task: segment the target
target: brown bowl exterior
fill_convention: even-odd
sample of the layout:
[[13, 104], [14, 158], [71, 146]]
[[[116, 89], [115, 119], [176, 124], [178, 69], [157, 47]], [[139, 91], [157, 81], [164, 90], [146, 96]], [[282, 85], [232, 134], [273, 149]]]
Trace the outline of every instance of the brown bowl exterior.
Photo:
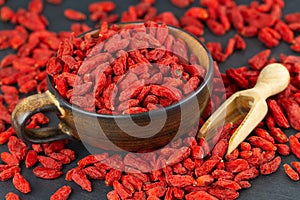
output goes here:
[[[145, 126], [151, 122], [151, 120], [148, 113], [143, 113], [131, 115], [115, 116], [100, 115], [87, 112], [74, 107], [73, 107], [58, 96], [55, 90], [50, 87], [49, 90], [55, 95], [66, 114], [59, 119], [72, 129], [72, 135], [81, 140], [93, 146], [105, 149], [116, 150], [134, 151], [152, 149], [156, 149], [169, 143], [176, 136], [181, 136], [177, 134], [180, 125], [181, 130], [182, 130], [180, 134], [184, 133], [193, 127], [199, 122], [199, 116], [195, 114], [195, 109], [193, 105], [186, 101], [169, 109], [166, 109], [167, 119], [162, 129], [156, 134], [154, 136], [145, 138], [147, 134], [147, 131], [143, 132], [136, 132], [136, 138], [124, 132], [119, 126], [124, 127], [133, 120], [138, 126]], [[196, 95], [200, 111], [200, 115], [206, 107], [209, 100], [210, 94], [209, 86], [207, 85]], [[160, 120], [162, 111], [158, 110], [152, 116], [152, 120]], [[185, 110], [183, 117], [180, 111]], [[115, 118], [119, 118], [118, 122], [115, 121]], [[112, 148], [114, 145], [119, 148]], [[101, 131], [98, 129], [101, 127]]]

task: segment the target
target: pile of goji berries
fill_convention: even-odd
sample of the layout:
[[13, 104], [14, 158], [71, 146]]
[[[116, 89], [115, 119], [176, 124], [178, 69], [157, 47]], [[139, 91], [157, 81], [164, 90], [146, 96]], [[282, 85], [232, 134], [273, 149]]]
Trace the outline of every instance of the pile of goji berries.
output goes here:
[[[148, 21], [144, 24], [136, 25], [129, 25], [119, 28], [116, 25], [109, 28], [107, 23], [102, 23], [99, 33], [99, 37], [95, 38], [87, 34], [84, 38], [78, 38], [72, 37], [63, 41], [59, 46], [57, 55], [51, 58], [47, 65], [47, 73], [53, 77], [54, 86], [63, 98], [85, 110], [90, 111], [96, 110], [97, 113], [104, 114], [134, 114], [158, 109], [162, 107], [166, 107], [180, 101], [185, 96], [196, 90], [203, 80], [206, 73], [205, 68], [198, 64], [198, 59], [194, 54], [189, 55], [189, 51], [184, 40], [177, 38], [170, 34], [166, 24], [160, 25], [154, 22]], [[188, 60], [193, 60], [191, 64]]]
[[[280, 167], [281, 157], [292, 153], [300, 160], [300, 133], [295, 134], [288, 137], [283, 130], [290, 128], [300, 131], [300, 56], [280, 54], [280, 58], [270, 58], [271, 49], [267, 49], [249, 59], [249, 67], [243, 67], [227, 70], [225, 74], [220, 73], [216, 62], [213, 95], [200, 121], [200, 126], [221, 102], [238, 90], [253, 87], [256, 82], [260, 70], [268, 63], [279, 62], [285, 65], [291, 74], [291, 81], [286, 90], [279, 94], [268, 99], [269, 113], [248, 138], [231, 154], [225, 156], [229, 137], [238, 125], [229, 123], [221, 130], [214, 148], [210, 147], [204, 139], [196, 140], [195, 136], [196, 130], [190, 132], [170, 144], [157, 153], [139, 155], [130, 153], [124, 155], [103, 153], [98, 155], [90, 155], [78, 161], [78, 167], [70, 170], [65, 176], [66, 181], [73, 181], [87, 191], [92, 191], [92, 180], [105, 180], [106, 184], [114, 188], [107, 195], [108, 199], [237, 199], [240, 189], [251, 187], [250, 180], [262, 174], [272, 174]], [[38, 177], [44, 179], [54, 179], [63, 175], [62, 168], [76, 159], [75, 152], [67, 147], [69, 141], [59, 141], [47, 144], [33, 144], [27, 145], [17, 137], [11, 126], [11, 112], [22, 96], [47, 90], [45, 64], [58, 50], [60, 43], [72, 36], [72, 32], [51, 32], [46, 30], [48, 23], [47, 18], [42, 14], [44, 2], [40, 0], [31, 0], [27, 8], [12, 10], [1, 0], [0, 19], [16, 26], [13, 30], [0, 30], [0, 49], [12, 48], [17, 52], [6, 56], [1, 60], [0, 131], [0, 144], [7, 144], [8, 152], [1, 152], [0, 181], [6, 181], [11, 179], [16, 189], [25, 194], [31, 191], [30, 183], [22, 175], [20, 165], [24, 163], [27, 168], [34, 168], [33, 173]], [[261, 3], [254, 1], [249, 5], [237, 5], [233, 0], [200, 0], [200, 6], [189, 8], [179, 20], [169, 11], [157, 13], [154, 0], [144, 0], [122, 13], [120, 21], [152, 20], [180, 27], [200, 37], [204, 34], [204, 27], [208, 27], [211, 32], [217, 35], [223, 35], [233, 27], [238, 33], [230, 39], [224, 51], [220, 43], [212, 42], [206, 44], [217, 62], [225, 61], [236, 49], [246, 49], [246, 44], [242, 37], [256, 37], [269, 48], [277, 46], [281, 40], [289, 44], [294, 51], [300, 51], [300, 39], [296, 35], [299, 30], [300, 13], [294, 13], [281, 17], [284, 4], [283, 0], [266, 0]], [[91, 21], [112, 23], [118, 21], [118, 16], [110, 13], [117, 6], [111, 2], [104, 1], [90, 4], [89, 8]], [[283, 164], [284, 170], [293, 181], [299, 181], [300, 162], [296, 160], [294, 162]], [[34, 128], [48, 123], [49, 119], [42, 114], [36, 114], [28, 123], [27, 128]], [[64, 186], [52, 195], [51, 199], [67, 199], [71, 192], [70, 186]], [[74, 20], [82, 20], [88, 17], [77, 11], [66, 9], [65, 16]], [[74, 23], [71, 28], [76, 36], [91, 29], [86, 24]], [[187, 0], [171, 0], [173, 4], [182, 8], [187, 6], [193, 1]], [[15, 193], [8, 193], [5, 199], [20, 199]], [[61, 4], [61, 0], [48, 0], [48, 3]], [[102, 163], [110, 163], [109, 167]], [[149, 169], [156, 169], [149, 173]]]

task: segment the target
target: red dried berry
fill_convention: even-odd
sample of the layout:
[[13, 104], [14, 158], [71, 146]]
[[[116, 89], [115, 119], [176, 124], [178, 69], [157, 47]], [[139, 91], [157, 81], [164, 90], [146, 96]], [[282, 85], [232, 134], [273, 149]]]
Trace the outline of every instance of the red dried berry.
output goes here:
[[284, 164], [283, 166], [286, 174], [288, 175], [290, 179], [294, 181], [298, 181], [299, 179], [299, 174], [294, 170], [293, 170], [291, 166], [287, 164]]
[[1, 172], [0, 173], [0, 180], [2, 181], [6, 181], [14, 177], [15, 174], [20, 172], [22, 170], [17, 166], [10, 166], [10, 167], [6, 169]]
[[25, 164], [27, 168], [30, 168], [34, 166], [38, 160], [37, 157], [37, 153], [33, 150], [29, 150], [26, 156], [25, 160]]
[[92, 191], [92, 187], [91, 183], [88, 179], [84, 171], [82, 170], [76, 170], [72, 175], [72, 180], [79, 185], [82, 189], [87, 191], [90, 192]]
[[63, 174], [61, 171], [55, 169], [51, 169], [40, 166], [36, 167], [33, 171], [34, 175], [40, 178], [48, 180], [55, 179], [59, 177]]
[[6, 200], [20, 200], [19, 196], [16, 194], [12, 192], [10, 192], [6, 194], [5, 199]]
[[39, 156], [37, 157], [39, 162], [45, 167], [51, 169], [61, 170], [62, 168], [62, 163], [54, 160], [53, 158], [44, 156]]
[[71, 20], [80, 21], [84, 20], [86, 19], [86, 15], [83, 13], [79, 11], [77, 11], [73, 9], [66, 9], [64, 12], [65, 17]]
[[62, 186], [62, 187], [58, 189], [55, 193], [51, 195], [50, 200], [66, 200], [68, 199], [70, 194], [71, 194], [72, 190], [70, 186]]
[[264, 175], [266, 175], [276, 172], [279, 167], [281, 163], [281, 159], [278, 155], [277, 157], [272, 160], [272, 161], [265, 163], [261, 165], [260, 166], [260, 173]]
[[13, 185], [14, 185], [16, 189], [25, 194], [29, 193], [31, 190], [30, 186], [28, 182], [21, 174], [17, 172], [14, 176], [13, 179]]

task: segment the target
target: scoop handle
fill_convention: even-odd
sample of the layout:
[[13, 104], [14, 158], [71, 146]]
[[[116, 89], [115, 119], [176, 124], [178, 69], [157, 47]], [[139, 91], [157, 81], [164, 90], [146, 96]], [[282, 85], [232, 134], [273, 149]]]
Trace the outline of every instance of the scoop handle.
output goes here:
[[290, 78], [289, 72], [286, 67], [279, 63], [273, 63], [268, 65], [260, 72], [256, 85], [254, 87], [254, 91], [255, 89], [257, 93], [259, 93], [262, 98], [265, 99], [269, 97], [279, 93], [283, 91], [287, 86], [289, 84]]

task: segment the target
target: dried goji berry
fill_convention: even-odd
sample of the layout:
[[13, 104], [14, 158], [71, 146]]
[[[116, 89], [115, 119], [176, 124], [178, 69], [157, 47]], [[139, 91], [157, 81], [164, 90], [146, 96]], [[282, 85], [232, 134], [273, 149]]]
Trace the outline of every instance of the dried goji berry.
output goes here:
[[16, 194], [12, 192], [10, 192], [6, 194], [5, 197], [6, 200], [20, 200], [19, 196]]
[[20, 172], [22, 170], [17, 166], [13, 166], [9, 167], [10, 168], [4, 170], [1, 172], [0, 173], [0, 179], [1, 181], [5, 181], [10, 179], [14, 177], [15, 174]]
[[264, 129], [260, 128], [255, 128], [254, 131], [254, 133], [258, 136], [267, 140], [273, 143], [275, 143], [275, 141], [273, 137]]
[[13, 179], [13, 185], [14, 185], [16, 189], [25, 194], [29, 193], [31, 190], [30, 186], [28, 182], [21, 174], [17, 172], [14, 176]]
[[11, 20], [11, 19], [14, 15], [14, 14], [13, 10], [9, 7], [7, 6], [3, 6], [2, 8], [1, 6], [0, 15], [0, 19], [3, 21], [7, 21]]
[[184, 167], [188, 170], [191, 171], [195, 168], [195, 164], [193, 160], [190, 158], [188, 158], [184, 160], [183, 163]]
[[296, 12], [294, 13], [290, 13], [286, 15], [285, 15], [284, 19], [285, 17], [285, 21], [289, 22], [287, 23], [298, 22], [300, 18], [300, 13]]
[[259, 175], [259, 171], [254, 167], [252, 167], [239, 173], [235, 176], [234, 180], [237, 181], [247, 180], [255, 178]]
[[42, 12], [43, 8], [43, 1], [39, 0], [31, 0], [28, 6], [29, 13], [30, 12], [38, 13], [38, 14]]
[[35, 152], [39, 153], [43, 151], [42, 146], [39, 144], [32, 144], [32, 148]]
[[113, 183], [113, 187], [114, 189], [118, 194], [121, 198], [121, 199], [125, 199], [128, 198], [132, 196], [132, 192], [131, 194], [122, 184], [117, 181], [114, 181]]
[[195, 172], [196, 176], [199, 176], [204, 175], [210, 173], [220, 160], [220, 158], [216, 158], [212, 157], [211, 158], [207, 160], [199, 167], [197, 167], [195, 168]]
[[218, 22], [214, 20], [209, 19], [206, 21], [207, 25], [214, 34], [219, 35], [221, 36], [225, 34], [226, 31], [222, 25], [223, 24], [221, 24]]
[[32, 167], [36, 164], [37, 160], [37, 153], [33, 150], [29, 150], [26, 156], [25, 160], [25, 164], [27, 168], [31, 168]]
[[88, 8], [90, 12], [94, 12], [98, 10], [100, 10], [106, 12], [110, 12], [114, 10], [116, 6], [114, 2], [110, 1], [99, 1], [101, 2], [96, 2], [89, 4], [89, 7]]
[[233, 69], [230, 69], [226, 70], [226, 72], [227, 76], [231, 78], [238, 86], [245, 89], [248, 88], [249, 83], [248, 79], [245, 78], [239, 73], [235, 70]]
[[108, 192], [107, 195], [107, 199], [110, 200], [120, 200], [120, 198], [117, 192], [113, 190], [113, 191]]
[[73, 9], [66, 9], [64, 12], [65, 17], [71, 20], [81, 21], [86, 19], [86, 15], [83, 13], [79, 11], [77, 11]]
[[35, 168], [34, 169], [33, 171], [35, 175], [36, 176], [40, 178], [49, 180], [51, 179], [55, 179], [62, 175], [62, 172], [55, 169], [46, 168], [46, 167], [39, 166]]
[[59, 151], [61, 153], [69, 157], [72, 161], [76, 159], [75, 152], [73, 150], [69, 149], [63, 149]]
[[294, 181], [298, 181], [299, 179], [299, 174], [293, 169], [292, 168], [290, 165], [286, 164], [283, 165], [283, 166], [286, 174], [288, 175], [290, 179]]
[[270, 130], [275, 127], [275, 121], [273, 116], [269, 113], [268, 113], [265, 118], [265, 122], [269, 130]]
[[214, 177], [210, 175], [203, 175], [198, 177], [197, 178], [197, 186], [207, 186], [211, 184], [213, 181], [214, 183]]
[[255, 146], [267, 151], [270, 150], [268, 151], [276, 150], [276, 146], [271, 142], [269, 142], [269, 141], [262, 138], [262, 137], [255, 136], [251, 136], [247, 139], [252, 146]]
[[57, 161], [62, 163], [63, 164], [69, 164], [71, 161], [71, 159], [66, 155], [62, 153], [58, 153], [54, 152], [50, 154], [49, 153], [49, 157], [50, 157]]
[[253, 155], [252, 151], [240, 151], [239, 153], [239, 157], [243, 159], [248, 159], [249, 158]]
[[54, 160], [53, 158], [44, 156], [37, 156], [38, 160], [44, 167], [52, 169], [61, 170], [62, 168], [62, 163]]
[[62, 187], [58, 189], [55, 193], [51, 195], [50, 200], [66, 200], [68, 199], [70, 194], [71, 194], [72, 190], [70, 186], [62, 186]]
[[283, 108], [286, 112], [290, 123], [293, 128], [297, 130], [300, 130], [300, 117], [299, 119], [300, 108], [299, 104], [292, 98], [280, 98], [278, 101], [278, 102]]
[[239, 9], [237, 8], [239, 7], [237, 7], [233, 8], [230, 12], [230, 16], [229, 14], [232, 23], [236, 30], [241, 30], [244, 26], [244, 19]]
[[255, 55], [251, 58], [248, 61], [249, 65], [253, 68], [251, 69], [257, 70], [261, 70], [266, 64], [269, 57], [271, 53], [271, 50], [267, 49], [267, 50], [262, 51], [259, 53]]
[[279, 167], [281, 163], [281, 159], [278, 155], [277, 157], [272, 160], [272, 161], [265, 163], [261, 165], [260, 166], [260, 173], [264, 175], [270, 174], [276, 172]]
[[225, 156], [226, 161], [236, 160], [239, 156], [240, 153], [238, 149], [233, 150], [230, 154], [229, 154]]
[[185, 8], [190, 5], [193, 1], [194, 0], [171, 0], [171, 3], [177, 7], [181, 8]]
[[15, 134], [15, 131], [11, 128], [10, 128], [5, 131], [0, 133], [0, 144], [3, 144], [7, 142], [11, 136]]
[[299, 31], [300, 29], [300, 23], [299, 22], [296, 22], [288, 24], [288, 27], [293, 31]]
[[299, 158], [300, 158], [300, 148], [299, 150], [300, 146], [300, 143], [298, 139], [299, 138], [297, 138], [293, 135], [292, 134], [289, 138], [290, 142], [290, 146], [291, 150], [296, 157]]
[[85, 157], [79, 161], [78, 161], [77, 165], [78, 163], [78, 166], [83, 168], [88, 165], [90, 165], [103, 160], [107, 158], [108, 158], [108, 153], [102, 153], [104, 154], [93, 155], [89, 155]]
[[239, 31], [239, 35], [240, 34], [245, 37], [253, 37], [257, 35], [258, 33], [258, 28], [254, 26], [245, 26]]
[[82, 189], [87, 191], [90, 192], [92, 191], [92, 187], [91, 183], [88, 179], [84, 171], [82, 170], [76, 170], [72, 175], [72, 180], [79, 185]]
[[231, 38], [231, 40], [230, 38], [225, 49], [225, 54], [226, 56], [230, 56], [234, 51], [236, 43], [236, 42], [235, 38]]
[[167, 181], [171, 186], [176, 187], [180, 187], [180, 188], [191, 185], [197, 185], [197, 181], [191, 176], [187, 175], [169, 175], [167, 179]]
[[286, 144], [276, 144], [277, 150], [278, 153], [283, 156], [287, 156], [290, 155], [290, 147]]
[[282, 21], [278, 20], [276, 24], [275, 25], [275, 30], [279, 32], [283, 40], [289, 43], [291, 43], [292, 42], [294, 38], [294, 34], [292, 30], [289, 27], [289, 26]]
[[126, 181], [131, 184], [136, 191], [140, 191], [142, 190], [143, 182], [139, 179], [131, 175], [126, 175], [122, 177], [122, 182]]
[[9, 165], [19, 165], [19, 160], [12, 154], [7, 152], [3, 152], [2, 151], [1, 156], [2, 161]]
[[212, 176], [216, 179], [221, 179], [219, 178], [226, 179], [232, 180], [234, 178], [234, 174], [230, 172], [223, 170], [221, 170], [217, 169], [212, 172]]
[[246, 43], [243, 38], [239, 35], [237, 33], [234, 38], [236, 42], [235, 43], [235, 48], [239, 50], [244, 50], [246, 47]]
[[224, 156], [227, 150], [228, 144], [228, 143], [227, 139], [221, 139], [215, 146], [212, 151], [212, 156], [224, 157]]
[[300, 170], [300, 162], [296, 161], [292, 161], [294, 162], [291, 162], [291, 164], [299, 174]]
[[106, 172], [103, 168], [102, 170], [97, 168], [93, 166], [88, 166], [90, 167], [84, 168], [84, 172], [91, 178], [97, 180], [104, 180], [106, 173]]
[[267, 102], [270, 109], [274, 118], [274, 119], [278, 126], [285, 128], [289, 128], [290, 127], [289, 123], [284, 114], [282, 110], [275, 100], [268, 100]]
[[247, 141], [246, 143], [245, 141], [241, 143], [240, 146], [241, 150], [246, 151], [250, 151], [251, 150], [251, 146]]
[[20, 139], [14, 136], [11, 136], [9, 139], [8, 143], [7, 145], [9, 150], [18, 160], [22, 160], [26, 158], [25, 157], [27, 153], [28, 150], [26, 144]]
[[115, 169], [111, 169], [106, 175], [105, 178], [105, 184], [110, 186], [112, 185], [114, 181], [116, 181], [120, 180], [122, 173], [121, 171]]
[[272, 128], [271, 130], [271, 134], [278, 143], [287, 143], [289, 140], [286, 134], [279, 128]]
[[208, 14], [207, 10], [204, 9], [200, 7], [194, 7], [190, 8], [190, 9], [186, 11], [185, 15], [188, 16], [192, 16], [199, 19], [204, 20], [205, 20], [209, 17]]
[[225, 163], [226, 170], [233, 173], [237, 173], [249, 169], [249, 165], [247, 161], [243, 159], [237, 159], [235, 160], [234, 160], [226, 162]]
[[281, 39], [277, 37], [281, 37], [278, 32], [273, 29], [269, 28], [270, 27], [266, 27], [262, 29], [261, 29], [258, 34], [258, 36], [259, 40], [263, 42], [267, 47], [272, 48], [278, 45], [279, 43], [279, 39]]
[[224, 188], [225, 188], [233, 190], [237, 190], [241, 189], [241, 186], [236, 182], [232, 180], [223, 179], [219, 179], [216, 181], [216, 185], [218, 185]]

